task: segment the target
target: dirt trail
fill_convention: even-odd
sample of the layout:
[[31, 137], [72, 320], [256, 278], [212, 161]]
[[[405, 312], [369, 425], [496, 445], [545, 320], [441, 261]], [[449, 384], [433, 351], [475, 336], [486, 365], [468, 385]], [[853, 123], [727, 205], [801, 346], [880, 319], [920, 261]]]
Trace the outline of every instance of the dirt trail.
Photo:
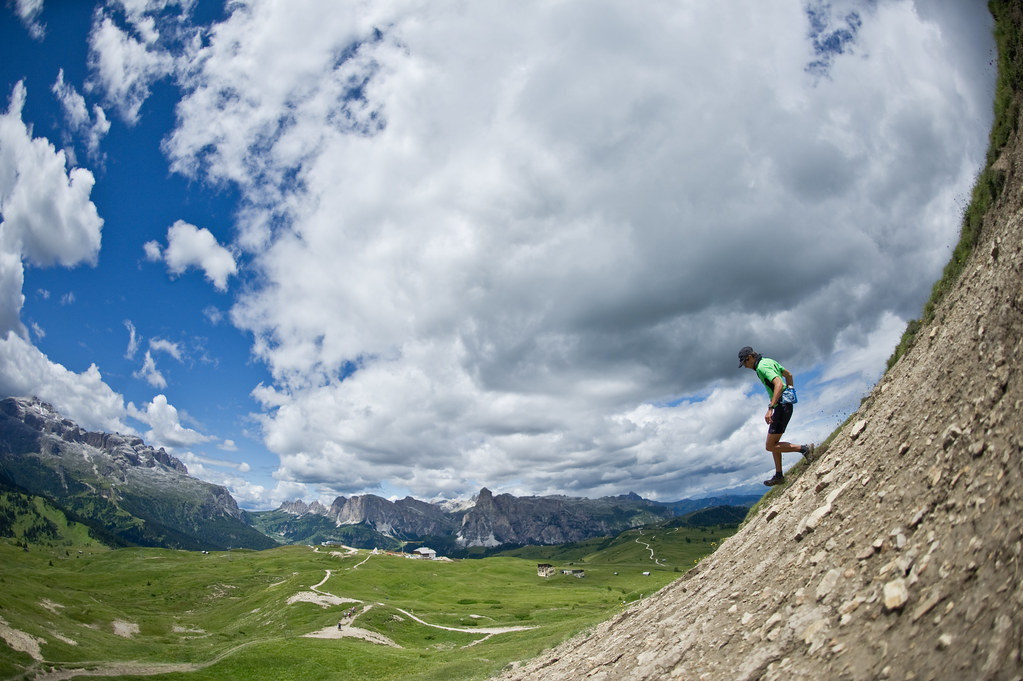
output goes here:
[[[662, 566], [664, 565], [661, 560], [655, 557], [655, 551], [651, 545], [636, 538], [635, 542], [642, 545], [649, 551], [650, 555], [650, 560], [654, 561], [656, 565]], [[643, 534], [642, 530], [640, 530], [641, 537]]]
[[475, 634], [480, 633], [493, 635], [534, 629], [537, 627], [531, 626], [521, 626], [499, 627], [486, 628], [482, 627], [462, 628], [445, 626], [428, 623], [408, 611], [398, 608], [394, 608], [399, 612], [405, 615], [411, 619], [425, 626], [450, 631]]

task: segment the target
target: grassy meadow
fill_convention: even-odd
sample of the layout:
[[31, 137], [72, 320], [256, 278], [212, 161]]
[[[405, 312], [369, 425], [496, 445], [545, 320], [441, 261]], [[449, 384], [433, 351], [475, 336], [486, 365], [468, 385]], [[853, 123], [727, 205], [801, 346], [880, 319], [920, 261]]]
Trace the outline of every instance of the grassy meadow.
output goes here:
[[[629, 602], [645, 597], [677, 578], [735, 529], [671, 527], [664, 525], [562, 547], [527, 547], [505, 555], [476, 560], [444, 561], [413, 560], [399, 555], [333, 547], [285, 546], [264, 551], [194, 552], [141, 548], [106, 549], [95, 544], [28, 545], [10, 540], [0, 545], [0, 640], [0, 679], [68, 679], [70, 670], [90, 670], [90, 678], [237, 679], [276, 681], [330, 679], [481, 679], [491, 676], [512, 661], [529, 658], [614, 614]], [[548, 579], [537, 576], [537, 563], [551, 563], [559, 571]], [[585, 570], [583, 578], [562, 574], [561, 569]], [[344, 616], [354, 606], [355, 618]]]

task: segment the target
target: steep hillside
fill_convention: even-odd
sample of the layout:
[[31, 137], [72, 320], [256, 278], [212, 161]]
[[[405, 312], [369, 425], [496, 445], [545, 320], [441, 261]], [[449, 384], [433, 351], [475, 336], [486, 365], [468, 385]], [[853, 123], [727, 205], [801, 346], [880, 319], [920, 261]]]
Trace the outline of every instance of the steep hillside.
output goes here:
[[[681, 579], [601, 625], [542, 656], [505, 672], [501, 679], [589, 680], [692, 679], [737, 681], [759, 679], [1023, 679], [1023, 582], [1020, 575], [1023, 556], [1023, 383], [1018, 366], [1023, 353], [1023, 146], [1020, 135], [1018, 76], [1005, 73], [1008, 60], [1020, 60], [1018, 41], [1007, 54], [1002, 16], [1000, 77], [1012, 87], [1008, 141], [1003, 148], [994, 133], [992, 167], [981, 179], [991, 183], [993, 201], [983, 217], [976, 244], [954, 284], [926, 316], [912, 344], [880, 382], [822, 456], [709, 557]], [[1015, 2], [992, 4], [1013, 14], [1011, 32], [1019, 35], [1021, 11]]]

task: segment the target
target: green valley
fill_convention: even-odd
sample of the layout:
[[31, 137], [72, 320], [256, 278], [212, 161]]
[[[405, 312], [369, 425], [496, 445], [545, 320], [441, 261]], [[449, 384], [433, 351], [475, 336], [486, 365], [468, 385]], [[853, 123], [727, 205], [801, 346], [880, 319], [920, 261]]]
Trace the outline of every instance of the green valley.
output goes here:
[[[263, 551], [238, 550], [207, 553], [137, 547], [108, 549], [88, 541], [75, 544], [67, 532], [59, 542], [37, 543], [8, 539], [0, 547], [0, 649], [0, 679], [68, 679], [87, 672], [91, 678], [230, 679], [269, 680], [362, 679], [485, 679], [512, 662], [532, 657], [673, 581], [735, 530], [735, 526], [687, 527], [680, 518], [613, 537], [557, 547], [526, 547], [478, 560], [420, 560], [398, 553], [329, 546], [284, 546]], [[551, 565], [552, 576], [537, 576], [540, 563]]]

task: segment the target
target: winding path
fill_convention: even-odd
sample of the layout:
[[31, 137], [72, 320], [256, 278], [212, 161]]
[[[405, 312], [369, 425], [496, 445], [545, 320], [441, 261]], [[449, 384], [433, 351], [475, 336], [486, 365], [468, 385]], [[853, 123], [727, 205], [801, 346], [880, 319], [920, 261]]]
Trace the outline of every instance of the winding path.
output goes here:
[[[655, 557], [655, 553], [651, 545], [644, 542], [637, 538], [635, 542], [644, 546], [650, 553], [650, 559], [654, 561], [656, 565], [660, 566], [665, 567], [665, 564], [661, 562], [661, 560]], [[640, 535], [643, 536], [643, 531], [640, 529]]]

